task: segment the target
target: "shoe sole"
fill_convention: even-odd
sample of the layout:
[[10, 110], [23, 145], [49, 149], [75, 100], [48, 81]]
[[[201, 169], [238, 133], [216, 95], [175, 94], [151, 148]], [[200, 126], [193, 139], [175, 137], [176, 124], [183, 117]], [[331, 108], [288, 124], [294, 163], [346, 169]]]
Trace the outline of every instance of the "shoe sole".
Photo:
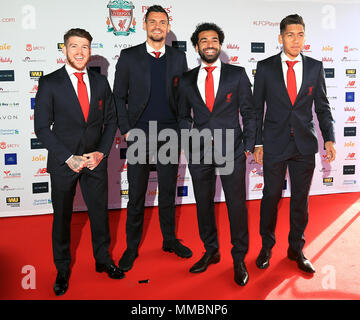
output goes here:
[[188, 258], [192, 257], [192, 253], [188, 255], [183, 255], [178, 253], [171, 248], [169, 248], [163, 247], [162, 250], [166, 252], [174, 253], [178, 256], [182, 258]]

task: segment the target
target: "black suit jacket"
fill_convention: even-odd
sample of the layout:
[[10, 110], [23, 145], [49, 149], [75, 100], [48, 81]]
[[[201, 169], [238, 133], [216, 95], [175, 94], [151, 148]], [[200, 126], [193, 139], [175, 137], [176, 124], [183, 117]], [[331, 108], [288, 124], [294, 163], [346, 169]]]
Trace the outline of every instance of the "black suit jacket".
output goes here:
[[[313, 119], [312, 106], [314, 101], [315, 109], [324, 141], [335, 141], [333, 121], [328, 100], [326, 94], [326, 87], [322, 62], [316, 60], [302, 55], [303, 63], [303, 78], [301, 87], [293, 107], [292, 105], [285, 85], [281, 62], [281, 53], [258, 62], [254, 86], [254, 99], [257, 112], [257, 133], [256, 144], [263, 144], [264, 148], [264, 152], [272, 154], [281, 154], [286, 147], [290, 139], [290, 131], [292, 126], [296, 144], [300, 153], [304, 155], [309, 154], [315, 154], [318, 150], [317, 138]], [[266, 103], [266, 112], [264, 120], [264, 103]]]
[[[107, 155], [109, 154], [117, 127], [116, 120], [116, 113], [112, 93], [106, 77], [90, 70], [88, 72], [91, 94], [90, 108], [87, 123], [85, 121], [79, 101], [65, 66], [50, 74], [40, 78], [38, 90], [35, 100], [34, 120], [35, 132], [37, 136], [48, 151], [48, 160], [47, 169], [49, 173], [54, 173], [62, 175], [68, 175], [75, 174], [68, 166], [65, 162], [72, 154], [80, 155], [90, 152], [99, 151]], [[95, 170], [106, 169], [106, 160], [103, 160]]]
[[[150, 66], [148, 62], [146, 47], [146, 42], [142, 44], [122, 50], [118, 61], [116, 67], [115, 77], [113, 89], [118, 119], [118, 125], [121, 133], [125, 134], [134, 127], [137, 121], [140, 117], [147, 104], [150, 94], [151, 85], [150, 80]], [[174, 99], [172, 89], [173, 78], [177, 78], [187, 71], [187, 65], [185, 53], [179, 50], [166, 45], [166, 51], [167, 92], [170, 106], [173, 111], [175, 116], [177, 116], [177, 110], [174, 103]]]
[[[252, 151], [254, 149], [256, 130], [256, 115], [254, 107], [251, 89], [251, 85], [244, 68], [242, 67], [221, 63], [221, 70], [218, 90], [216, 96], [212, 112], [210, 112], [200, 94], [197, 84], [198, 74], [201, 66], [199, 66], [184, 74], [180, 79], [176, 92], [176, 97], [179, 107], [179, 120], [181, 129], [189, 129], [194, 128], [200, 131], [204, 129], [210, 129], [213, 135], [215, 129], [222, 129], [222, 147], [220, 151], [215, 144], [215, 149], [225, 157], [226, 152], [233, 151], [235, 159], [246, 150]], [[234, 150], [226, 150], [226, 129], [234, 129]], [[239, 110], [242, 117], [243, 129], [241, 128], [239, 118]], [[191, 109], [193, 112], [193, 117], [191, 114]]]

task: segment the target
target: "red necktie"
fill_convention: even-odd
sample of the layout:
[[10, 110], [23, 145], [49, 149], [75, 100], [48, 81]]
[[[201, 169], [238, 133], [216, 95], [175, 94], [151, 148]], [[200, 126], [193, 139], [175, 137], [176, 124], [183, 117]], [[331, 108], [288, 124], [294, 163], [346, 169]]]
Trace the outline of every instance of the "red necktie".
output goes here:
[[80, 73], [76, 72], [75, 75], [78, 79], [78, 83], [77, 87], [78, 93], [78, 98], [84, 115], [85, 121], [86, 122], [88, 117], [89, 109], [89, 100], [86, 85], [84, 81], [83, 80], [83, 74], [85, 73]]
[[286, 61], [286, 62], [288, 66], [287, 77], [287, 90], [292, 104], [293, 106], [297, 96], [297, 90], [295, 73], [293, 67], [298, 61]]
[[161, 52], [158, 52], [154, 51], [151, 53], [155, 54], [155, 56], [158, 60], [159, 56], [160, 58]]
[[206, 104], [211, 113], [212, 111], [215, 99], [214, 90], [214, 83], [212, 71], [217, 67], [206, 67], [204, 68], [207, 72], [207, 76], [205, 82], [205, 96]]

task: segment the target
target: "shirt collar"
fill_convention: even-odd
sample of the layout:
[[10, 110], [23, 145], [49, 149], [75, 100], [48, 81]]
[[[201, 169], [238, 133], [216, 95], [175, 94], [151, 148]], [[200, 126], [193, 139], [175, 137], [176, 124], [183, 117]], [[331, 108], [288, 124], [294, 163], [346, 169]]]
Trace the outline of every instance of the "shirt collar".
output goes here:
[[158, 50], [156, 50], [150, 46], [148, 42], [146, 42], [146, 49], [149, 54], [154, 55], [152, 54], [155, 50], [157, 52], [161, 52], [160, 58], [164, 53], [165, 55], [165, 43], [163, 47]]
[[[214, 67], [218, 67], [217, 68], [221, 69], [221, 61], [219, 58], [210, 66]], [[203, 69], [206, 67], [208, 67], [208, 65], [206, 65], [202, 60], [200, 68]]]
[[299, 54], [298, 56], [293, 59], [291, 59], [283, 52], [285, 51], [282, 51], [281, 56], [281, 60], [282, 62], [289, 61], [297, 61], [302, 62], [302, 57], [300, 53]]
[[87, 74], [87, 70], [86, 66], [82, 71], [80, 71], [74, 68], [67, 63], [65, 64], [65, 68], [67, 72], [69, 75], [69, 76], [77, 72], [82, 72], [86, 74]]

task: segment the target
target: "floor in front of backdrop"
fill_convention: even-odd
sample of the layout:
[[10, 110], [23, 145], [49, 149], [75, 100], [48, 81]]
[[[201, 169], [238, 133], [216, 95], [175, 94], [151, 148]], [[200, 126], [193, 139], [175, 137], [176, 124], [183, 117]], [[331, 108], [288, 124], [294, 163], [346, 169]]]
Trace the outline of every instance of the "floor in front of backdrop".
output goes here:
[[[309, 201], [310, 213], [309, 223], [305, 234], [306, 238], [305, 255], [312, 261], [317, 272], [311, 277], [297, 269], [296, 263], [286, 258], [287, 238], [289, 227], [289, 199], [285, 198], [280, 201], [276, 233], [277, 239], [269, 269], [259, 270], [254, 263], [261, 246], [261, 240], [259, 234], [259, 200], [248, 201], [250, 247], [245, 260], [249, 274], [249, 283], [244, 287], [237, 286], [233, 279], [233, 271], [226, 205], [222, 203], [216, 204], [216, 213], [219, 236], [221, 259], [220, 263], [210, 266], [207, 271], [201, 274], [191, 274], [188, 269], [203, 255], [203, 247], [198, 235], [195, 205], [183, 205], [177, 207], [177, 236], [194, 251], [191, 259], [182, 259], [171, 253], [166, 253], [161, 250], [162, 243], [156, 207], [146, 209], [144, 234], [138, 257], [133, 267], [122, 280], [110, 280], [105, 273], [96, 273], [92, 253], [89, 221], [86, 213], [74, 213], [72, 223], [72, 246], [73, 264], [68, 291], [63, 297], [55, 297], [52, 287], [57, 273], [52, 261], [51, 231], [52, 215], [0, 218], [0, 299], [105, 299], [109, 300], [118, 299], [141, 300], [146, 299], [189, 300], [288, 299], [360, 299], [360, 193], [347, 193], [333, 195], [311, 196]], [[111, 253], [116, 264], [125, 248], [125, 232], [126, 210], [110, 210]], [[144, 283], [138, 283], [142, 280], [149, 280]]]

